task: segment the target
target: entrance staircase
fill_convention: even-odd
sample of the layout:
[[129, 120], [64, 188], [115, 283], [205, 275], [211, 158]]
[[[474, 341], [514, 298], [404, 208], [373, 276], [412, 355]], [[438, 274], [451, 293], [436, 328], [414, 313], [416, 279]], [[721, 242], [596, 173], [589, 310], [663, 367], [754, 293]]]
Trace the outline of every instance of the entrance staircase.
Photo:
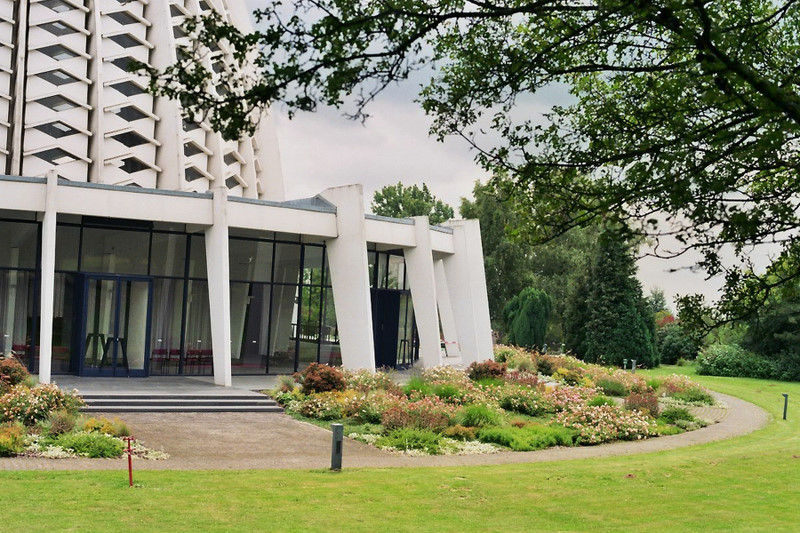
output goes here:
[[255, 412], [282, 413], [283, 409], [272, 399], [265, 395], [243, 391], [232, 391], [231, 393], [210, 395], [195, 394], [135, 393], [91, 393], [82, 395], [87, 405], [82, 411], [86, 412]]

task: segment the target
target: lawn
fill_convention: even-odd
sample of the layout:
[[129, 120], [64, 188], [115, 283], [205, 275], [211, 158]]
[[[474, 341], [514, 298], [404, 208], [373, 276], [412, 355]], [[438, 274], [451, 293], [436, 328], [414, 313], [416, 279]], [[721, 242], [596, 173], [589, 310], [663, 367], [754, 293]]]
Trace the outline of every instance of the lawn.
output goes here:
[[[236, 471], [136, 472], [136, 488], [128, 489], [126, 472], [0, 472], [0, 499], [4, 510], [1, 531], [388, 531], [797, 531], [800, 507], [800, 384], [756, 380], [697, 376], [693, 378], [714, 390], [744, 398], [768, 410], [773, 417], [767, 428], [752, 434], [722, 442], [645, 455], [551, 463], [481, 467], [348, 470], [338, 474], [324, 471]], [[782, 421], [783, 393], [790, 393], [789, 421]], [[653, 371], [662, 374], [691, 369], [666, 368]]]

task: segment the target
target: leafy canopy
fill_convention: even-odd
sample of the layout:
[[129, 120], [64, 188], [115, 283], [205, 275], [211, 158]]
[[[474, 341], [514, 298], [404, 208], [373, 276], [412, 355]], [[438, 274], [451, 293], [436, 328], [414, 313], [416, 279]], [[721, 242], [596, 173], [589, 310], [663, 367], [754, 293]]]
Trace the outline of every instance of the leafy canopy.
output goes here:
[[[477, 146], [477, 160], [496, 175], [496, 184], [529, 206], [528, 231], [545, 240], [601, 217], [613, 216], [637, 233], [675, 239], [670, 248], [656, 247], [656, 255], [670, 257], [699, 249], [706, 273], [727, 276], [723, 304], [716, 310], [705, 310], [701, 298], [686, 298], [679, 306], [684, 317], [694, 313], [698, 324], [730, 320], [758, 308], [772, 288], [800, 276], [798, 169], [800, 7], [794, 0], [607, 0], [572, 2], [561, 0], [296, 0], [286, 7], [278, 1], [258, 11], [260, 32], [248, 35], [237, 32], [216, 15], [186, 23], [195, 42], [181, 50], [176, 65], [163, 71], [149, 70], [154, 88], [181, 100], [185, 110], [196, 118], [203, 115], [229, 138], [254, 128], [256, 112], [281, 101], [290, 113], [315, 109], [317, 105], [349, 106], [352, 117], [364, 116], [364, 108], [383, 88], [417, 70], [433, 66], [431, 78], [420, 94], [421, 105], [432, 118], [432, 132], [440, 137], [457, 134]], [[546, 86], [566, 86], [572, 98], [540, 118], [521, 113], [520, 100]], [[777, 242], [782, 267], [764, 278], [752, 274], [748, 260], [751, 245]], [[212, 72], [218, 41], [226, 41], [242, 68]], [[728, 245], [737, 260], [724, 264], [719, 251]]]
[[406, 187], [399, 181], [396, 185], [389, 185], [374, 193], [371, 207], [374, 214], [397, 218], [404, 218], [416, 216], [428, 216], [431, 224], [440, 224], [454, 217], [454, 211], [452, 207], [435, 197], [424, 182], [421, 189], [416, 185]]

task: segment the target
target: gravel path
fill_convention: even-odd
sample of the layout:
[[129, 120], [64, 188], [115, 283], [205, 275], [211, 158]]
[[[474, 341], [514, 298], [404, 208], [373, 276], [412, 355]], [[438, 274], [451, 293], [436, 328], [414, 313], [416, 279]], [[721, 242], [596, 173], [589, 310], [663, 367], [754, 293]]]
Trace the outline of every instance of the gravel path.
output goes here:
[[[139, 470], [258, 469], [324, 469], [330, 466], [330, 432], [313, 425], [296, 421], [284, 414], [250, 413], [127, 413], [124, 418], [136, 436], [144, 445], [170, 453], [170, 459], [158, 461], [136, 460], [134, 468]], [[358, 442], [346, 439], [343, 467], [459, 466], [542, 462], [654, 452], [722, 440], [752, 432], [766, 426], [769, 414], [754, 405], [734, 397], [715, 393], [718, 400], [726, 404], [727, 408], [696, 408], [695, 415], [714, 423], [705, 428], [677, 435], [633, 442], [620, 442], [590, 447], [556, 448], [532, 452], [504, 452], [486, 455], [410, 457], [392, 454]], [[126, 468], [126, 459], [70, 459], [54, 460], [30, 458], [0, 458], [0, 470], [122, 470]]]

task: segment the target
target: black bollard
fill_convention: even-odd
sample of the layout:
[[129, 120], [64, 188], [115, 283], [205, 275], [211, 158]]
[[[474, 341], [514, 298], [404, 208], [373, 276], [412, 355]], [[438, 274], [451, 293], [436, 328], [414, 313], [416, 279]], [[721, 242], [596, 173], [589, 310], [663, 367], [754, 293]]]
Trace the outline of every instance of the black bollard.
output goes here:
[[343, 424], [331, 424], [332, 436], [331, 470], [341, 470], [342, 466], [343, 429]]
[[785, 396], [784, 397], [784, 405], [783, 416], [783, 420], [787, 419], [788, 399], [788, 393], [785, 393], [781, 395]]

